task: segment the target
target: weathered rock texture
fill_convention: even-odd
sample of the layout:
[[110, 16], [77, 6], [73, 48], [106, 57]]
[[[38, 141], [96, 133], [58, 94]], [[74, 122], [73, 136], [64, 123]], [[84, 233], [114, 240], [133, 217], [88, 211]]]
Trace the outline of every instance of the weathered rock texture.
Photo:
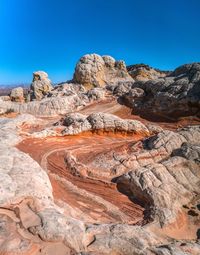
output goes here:
[[158, 69], [153, 68], [148, 65], [142, 64], [135, 64], [137, 65], [133, 65], [127, 66], [127, 70], [128, 72], [135, 81], [142, 81], [153, 80], [162, 77], [164, 77], [170, 72], [162, 71]]
[[65, 114], [71, 112], [84, 106], [93, 103], [93, 102], [105, 99], [106, 91], [100, 88], [91, 89], [90, 91], [86, 91], [82, 85], [76, 84], [67, 83], [60, 85], [55, 87], [55, 88], [48, 92], [48, 96], [39, 101], [35, 100], [30, 102], [24, 103], [19, 103], [10, 101], [6, 101], [0, 97], [0, 111], [2, 114], [6, 112], [11, 110], [18, 113], [27, 113], [32, 114], [36, 116], [55, 116], [61, 114]]
[[3, 101], [10, 101], [11, 100], [10, 96], [5, 96], [7, 95], [4, 96], [0, 96], [0, 100]]
[[[158, 131], [157, 135], [144, 139], [143, 131], [149, 135], [149, 127], [137, 121], [124, 120], [109, 114], [98, 113], [87, 116], [77, 113], [66, 116], [60, 123], [71, 129], [71, 134], [84, 131], [83, 124], [86, 120], [90, 125], [89, 129], [99, 129], [114, 130], [120, 126], [120, 131], [134, 124], [133, 133], [129, 135], [121, 134], [83, 134], [75, 137], [36, 139], [33, 132], [28, 133], [32, 126], [37, 124], [45, 126], [48, 121], [40, 120], [28, 115], [21, 115], [14, 119], [2, 118], [0, 128], [1, 147], [0, 166], [1, 179], [0, 220], [2, 228], [0, 251], [4, 254], [15, 253], [36, 255], [43, 254], [51, 254], [57, 250], [61, 254], [125, 254], [129, 255], [136, 254], [148, 255], [153, 254], [166, 254], [169, 249], [173, 255], [187, 248], [188, 254], [192, 254], [199, 249], [199, 243], [188, 240], [197, 238], [196, 233], [200, 221], [198, 210], [190, 209], [192, 200], [192, 207], [198, 205], [199, 187], [199, 170], [198, 151], [200, 132], [199, 126], [189, 127], [177, 131]], [[175, 235], [181, 240], [185, 234], [189, 237], [184, 246], [172, 242]], [[180, 233], [176, 223], [181, 215], [183, 221]], [[184, 147], [186, 143], [191, 152], [185, 153]], [[187, 216], [187, 210], [182, 207], [188, 207], [188, 214], [193, 210], [193, 216]], [[13, 147], [20, 142], [17, 148]], [[25, 139], [24, 135], [31, 137]]]
[[[111, 86], [94, 88], [88, 91], [81, 84], [63, 83], [50, 90], [47, 96], [39, 101], [24, 103], [0, 100], [0, 111], [5, 112], [11, 109], [17, 112], [29, 112], [35, 115], [52, 117], [39, 119], [30, 114], [8, 115], [1, 115], [0, 122], [0, 254], [53, 255], [118, 255], [200, 255], [200, 246], [199, 240], [200, 236], [200, 131], [199, 118], [196, 116], [169, 122], [156, 119], [156, 123], [131, 113], [131, 109], [119, 103], [125, 102], [135, 109], [140, 108], [150, 114], [154, 108], [159, 113], [169, 114], [172, 110], [167, 98], [172, 98], [172, 106], [181, 111], [185, 106], [183, 114], [193, 113], [199, 99], [199, 64], [191, 64], [176, 69], [170, 76], [145, 82], [120, 81]], [[113, 59], [106, 57], [103, 64], [110, 68], [116, 68]], [[162, 104], [156, 105], [158, 95], [162, 96]]]
[[61, 122], [66, 127], [62, 132], [63, 135], [72, 135], [87, 131], [97, 131], [112, 132], [117, 133], [117, 132], [133, 134], [141, 134], [145, 136], [146, 135], [147, 136], [153, 133], [160, 131], [160, 129], [155, 126], [151, 125], [146, 126], [139, 121], [135, 120], [125, 120], [118, 117], [114, 115], [107, 113], [103, 113], [99, 112], [101, 113], [95, 113], [91, 114], [88, 116], [82, 115], [84, 114], [76, 113], [67, 115]]
[[[197, 232], [200, 221], [199, 213], [197, 208], [199, 197], [200, 166], [196, 154], [192, 156], [176, 156], [186, 142], [196, 151], [200, 135], [200, 126], [194, 126], [181, 129], [177, 132], [164, 130], [149, 138], [141, 140], [141, 136], [133, 135], [129, 136], [90, 134], [84, 134], [74, 137], [63, 138], [35, 139], [29, 139], [21, 143], [20, 148], [37, 160], [48, 173], [53, 187], [54, 200], [65, 209], [65, 218], [71, 217], [75, 218], [74, 225], [80, 219], [87, 225], [86, 229], [79, 230], [82, 236], [78, 248], [74, 248], [78, 255], [78, 250], [90, 254], [139, 254], [145, 255], [154, 254], [167, 254], [167, 250], [171, 250], [171, 254], [176, 255], [178, 251], [184, 251], [188, 246], [188, 254], [192, 254], [199, 249], [199, 244], [189, 240], [197, 238]], [[61, 120], [61, 124], [70, 127], [70, 134], [84, 132], [83, 123], [88, 119], [98, 128], [102, 128], [103, 123], [107, 128], [108, 122], [113, 129], [113, 121], [119, 121], [119, 118], [115, 118], [111, 115], [98, 114], [87, 117], [81, 114], [72, 114]], [[31, 233], [43, 235], [43, 231], [47, 231], [49, 236], [52, 230], [57, 237], [55, 223], [51, 223], [53, 227], [46, 230], [42, 227]], [[179, 243], [172, 243], [173, 238], [183, 239], [184, 236], [190, 239], [184, 241], [184, 247]], [[72, 233], [67, 234], [64, 227], [59, 225], [58, 229], [62, 229], [63, 233], [61, 240], [66, 240], [65, 236], [71, 238]], [[115, 186], [119, 191], [129, 197], [129, 202], [113, 190]], [[136, 223], [143, 226], [131, 226], [124, 223]], [[73, 247], [77, 247], [76, 240], [72, 239]], [[192, 209], [194, 216], [187, 216]], [[48, 214], [44, 214], [43, 219], [45, 221]], [[116, 220], [123, 223], [117, 225]], [[68, 248], [68, 242], [63, 241]], [[115, 183], [109, 184], [112, 179]], [[41, 152], [36, 152], [39, 147]], [[180, 227], [176, 222], [180, 221]], [[92, 224], [98, 222], [97, 226]], [[102, 210], [102, 206], [107, 209]], [[189, 220], [191, 225], [187, 225]]]
[[[187, 64], [179, 67], [173, 72], [169, 75], [163, 78], [161, 78], [144, 82], [134, 82], [131, 88], [124, 96], [125, 102], [131, 107], [133, 107], [134, 111], [146, 114], [159, 114], [172, 117], [190, 115], [195, 115], [199, 116], [200, 102], [200, 63], [194, 63], [192, 64]], [[140, 94], [136, 93], [136, 90], [140, 90]]]
[[84, 250], [84, 244], [83, 237], [83, 233], [85, 230], [84, 224], [62, 215], [62, 210], [54, 204], [51, 185], [48, 177], [44, 170], [28, 155], [13, 147], [21, 139], [17, 134], [20, 130], [20, 126], [27, 124], [34, 124], [36, 119], [29, 115], [22, 115], [14, 119], [0, 119], [0, 138], [1, 142], [0, 151], [1, 151], [0, 158], [1, 163], [0, 166], [0, 189], [1, 193], [0, 202], [0, 218], [1, 228], [0, 251], [3, 254], [42, 254], [47, 254], [48, 246], [43, 242], [56, 242], [52, 249], [55, 250], [57, 244], [61, 249], [59, 254], [68, 254], [69, 249], [64, 246], [64, 252], [59, 242], [66, 242], [67, 246], [77, 251]]
[[12, 101], [19, 102], [23, 103], [24, 101], [24, 92], [22, 87], [16, 87], [18, 88], [14, 88], [11, 90], [10, 97]]
[[31, 84], [30, 91], [30, 100], [40, 100], [50, 92], [53, 88], [51, 82], [48, 77], [48, 74], [46, 72], [40, 71], [38, 71], [33, 73], [33, 80]]
[[[192, 198], [194, 193], [198, 193], [200, 177], [200, 165], [193, 160], [189, 161], [183, 157], [175, 156], [169, 158], [173, 151], [181, 147], [182, 144], [187, 141], [191, 144], [196, 144], [200, 137], [200, 128], [198, 126], [181, 130], [177, 133], [170, 131], [164, 131], [153, 137], [148, 140], [145, 145], [148, 149], [146, 151], [146, 157], [149, 158], [146, 163], [146, 166], [140, 167], [134, 167], [135, 169], [118, 178], [117, 181], [121, 186], [123, 183], [127, 190], [129, 185], [129, 187], [133, 197], [143, 200], [152, 205], [154, 209], [154, 213], [159, 217], [161, 224], [165, 224], [167, 221], [174, 220], [176, 217], [178, 212], [183, 204], [187, 204]], [[159, 154], [160, 160], [156, 159]], [[153, 161], [150, 160], [151, 157]]]
[[122, 61], [117, 61], [113, 58], [110, 56], [102, 56], [95, 54], [87, 54], [80, 59], [76, 66], [76, 67], [73, 80], [78, 83], [82, 84], [88, 89], [94, 87], [102, 87], [108, 84], [113, 84], [119, 81], [121, 81], [132, 80], [131, 76], [127, 72], [125, 63]]
[[84, 102], [76, 95], [70, 95], [72, 96], [64, 97], [58, 97], [46, 98], [41, 101], [35, 101], [27, 103], [22, 104], [18, 104], [13, 102], [6, 101], [8, 102], [2, 101], [0, 101], [0, 107], [2, 111], [2, 113], [8, 111], [6, 110], [11, 110], [20, 113], [29, 113], [38, 116], [54, 116], [60, 114], [64, 114], [72, 111], [83, 104]]

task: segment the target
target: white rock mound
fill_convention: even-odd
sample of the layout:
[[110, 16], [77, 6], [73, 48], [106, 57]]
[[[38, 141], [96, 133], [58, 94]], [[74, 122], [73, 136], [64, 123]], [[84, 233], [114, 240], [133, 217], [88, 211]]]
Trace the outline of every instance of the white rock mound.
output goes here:
[[80, 133], [86, 131], [97, 131], [99, 130], [109, 132], [113, 132], [132, 133], [139, 134], [148, 135], [152, 132], [152, 127], [149, 128], [143, 124], [139, 121], [135, 120], [130, 120], [122, 119], [114, 115], [106, 113], [102, 113], [100, 112], [98, 113], [93, 113], [88, 116], [79, 113], [75, 113], [69, 114], [65, 117], [62, 124], [67, 127], [62, 131], [63, 136], [64, 135], [72, 135]]
[[24, 101], [24, 92], [22, 87], [19, 87], [12, 89], [10, 95], [11, 100], [16, 102], [20, 102], [23, 103]]
[[76, 66], [73, 81], [82, 84], [88, 89], [94, 87], [102, 87], [108, 84], [108, 85], [113, 84], [120, 81], [133, 81], [133, 80], [126, 70], [126, 66], [124, 62], [125, 61], [117, 61], [113, 58], [110, 56], [101, 56], [97, 54], [87, 54], [82, 57], [78, 62]]

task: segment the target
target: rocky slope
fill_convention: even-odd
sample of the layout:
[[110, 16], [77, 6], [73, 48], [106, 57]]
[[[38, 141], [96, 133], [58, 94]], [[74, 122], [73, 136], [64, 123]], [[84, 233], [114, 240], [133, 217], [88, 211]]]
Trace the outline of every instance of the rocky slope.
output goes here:
[[128, 72], [135, 81], [142, 81], [153, 80], [159, 78], [164, 77], [171, 72], [166, 71], [162, 71], [158, 69], [155, 69], [149, 66], [150, 65], [140, 64], [135, 64], [137, 65], [133, 65], [127, 66], [127, 70]]
[[[39, 97], [30, 98], [30, 102], [17, 102], [19, 93], [15, 93], [17, 100], [1, 98], [0, 105], [1, 115], [0, 124], [0, 254], [61, 255], [111, 255], [200, 255], [200, 158], [199, 79], [199, 63], [182, 66], [164, 77], [146, 81], [135, 81], [129, 78], [122, 81], [116, 68], [117, 64], [109, 57], [104, 58], [103, 69], [106, 73], [104, 83], [95, 83], [103, 77], [91, 67], [89, 76], [95, 88], [89, 89], [88, 84], [64, 83], [55, 87], [44, 87], [46, 77], [34, 75], [30, 95], [36, 93]], [[97, 56], [86, 55], [78, 64], [78, 69], [88, 69], [88, 65], [96, 66]]]
[[192, 64], [188, 64], [181, 66], [176, 69], [170, 74], [163, 78], [159, 78], [154, 80], [150, 80], [145, 82], [137, 82], [130, 84], [128, 88], [122, 95], [125, 103], [134, 109], [134, 111], [140, 114], [146, 115], [151, 114], [168, 116], [176, 118], [178, 116], [194, 115], [199, 116], [200, 102], [200, 63], [194, 63]]

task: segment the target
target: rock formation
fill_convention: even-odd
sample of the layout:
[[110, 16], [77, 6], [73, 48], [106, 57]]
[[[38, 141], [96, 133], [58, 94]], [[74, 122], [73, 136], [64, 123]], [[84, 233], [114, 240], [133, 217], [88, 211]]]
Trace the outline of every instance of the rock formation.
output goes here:
[[[200, 137], [200, 128], [198, 126], [181, 130], [177, 133], [170, 131], [164, 131], [149, 139], [146, 144], [148, 148], [146, 152], [152, 155], [161, 154], [159, 155], [164, 155], [163, 160], [159, 162], [154, 157], [152, 162], [148, 161], [145, 166], [141, 167], [137, 166], [136, 168], [117, 179], [117, 183], [122, 187], [124, 184], [126, 191], [128, 188], [132, 196], [138, 199], [145, 201], [153, 206], [154, 214], [158, 216], [161, 224], [165, 224], [168, 223], [175, 218], [182, 205], [187, 204], [192, 198], [194, 193], [198, 193], [197, 189], [199, 188], [200, 172], [200, 165], [193, 160], [189, 161], [183, 157], [175, 156], [168, 158], [167, 155], [171, 155], [173, 151], [180, 147], [183, 143], [187, 141], [191, 144], [196, 144], [196, 142]], [[147, 152], [149, 148], [151, 151]]]
[[65, 83], [56, 87], [48, 92], [48, 96], [39, 100], [34, 100], [30, 102], [24, 103], [23, 104], [10, 101], [6, 100], [0, 96], [0, 109], [2, 114], [12, 109], [12, 111], [19, 113], [29, 113], [38, 116], [55, 116], [59, 114], [64, 114], [69, 113], [77, 109], [85, 106], [91, 103], [105, 98], [106, 91], [100, 88], [96, 88], [89, 91], [86, 91], [82, 85], [78, 84]]
[[[20, 104], [16, 102], [6, 102], [4, 98], [0, 98], [0, 104], [1, 112], [11, 109], [17, 112], [24, 113], [30, 113], [42, 116], [50, 116], [55, 115], [58, 113], [63, 114], [71, 112], [71, 110], [91, 103], [97, 100], [105, 99], [109, 96], [119, 97], [120, 103], [123, 103], [134, 109], [134, 113], [145, 115], [145, 118], [156, 116], [164, 116], [165, 118], [169, 117], [173, 119], [177, 117], [191, 115], [199, 115], [199, 93], [199, 63], [188, 64], [178, 68], [173, 72], [164, 77], [146, 81], [135, 81], [128, 76], [123, 78], [117, 74], [119, 74], [115, 67], [121, 65], [115, 61], [115, 66], [114, 68], [112, 58], [106, 57], [102, 57], [93, 54], [84, 56], [77, 65], [76, 69], [87, 68], [88, 64], [91, 68], [93, 62], [95, 68], [97, 67], [96, 62], [100, 59], [104, 61], [104, 65], [116, 71], [105, 72], [107, 80], [104, 79], [104, 85], [107, 84], [106, 87], [96, 88], [87, 91], [84, 86], [75, 83], [66, 83], [59, 85], [52, 89], [51, 85], [44, 85], [47, 78], [43, 78], [43, 71], [41, 77], [36, 75], [32, 84], [32, 89], [31, 91], [32, 99], [37, 97], [39, 101], [29, 102], [24, 104]], [[92, 68], [89, 73], [89, 82], [97, 79], [94, 77], [100, 77], [98, 72]], [[36, 95], [38, 92], [41, 96], [35, 97], [34, 86], [36, 89]], [[79, 81], [84, 85], [86, 83]], [[76, 75], [75, 71], [74, 78]]]
[[[147, 115], [156, 114], [172, 117], [191, 115], [199, 115], [200, 103], [200, 63], [192, 63], [194, 64], [189, 64], [179, 67], [173, 72], [169, 75], [163, 78], [161, 78], [144, 82], [137, 82], [133, 83], [131, 88], [128, 92], [124, 94], [124, 98], [125, 102], [137, 112], [143, 113]], [[134, 92], [136, 89], [142, 91], [138, 94]]]
[[123, 81], [132, 80], [131, 76], [128, 73], [126, 69], [125, 63], [122, 61], [117, 61], [113, 58], [110, 56], [102, 56], [95, 54], [87, 54], [80, 59], [77, 64], [76, 67], [73, 80], [78, 83], [83, 84], [87, 89], [95, 87], [102, 87], [106, 85], [107, 84], [109, 85], [115, 83], [119, 81]]
[[31, 84], [30, 91], [30, 100], [40, 100], [51, 91], [53, 87], [52, 86], [51, 82], [48, 77], [48, 74], [46, 72], [40, 71], [38, 71], [33, 73], [33, 80]]
[[16, 87], [18, 88], [13, 88], [11, 91], [10, 96], [11, 100], [15, 102], [19, 102], [23, 103], [24, 101], [24, 92], [22, 87]]
[[[77, 65], [78, 71], [82, 70], [87, 82], [71, 83], [62, 83], [52, 88], [48, 80], [46, 88], [47, 75], [39, 72], [35, 73], [31, 94], [38, 100], [24, 103], [0, 99], [0, 248], [0, 254], [52, 255], [56, 253], [60, 255], [189, 255], [200, 255], [200, 151], [199, 84], [200, 63], [184, 65], [162, 78], [149, 77], [147, 81], [135, 81], [128, 76], [122, 62], [116, 62], [112, 57], [102, 57], [93, 54], [84, 56]], [[12, 110], [20, 114], [12, 115], [7, 114]], [[164, 121], [160, 116], [168, 117]], [[126, 76], [121, 77], [122, 71]], [[88, 84], [92, 87], [89, 91]]]
[[86, 92], [79, 91], [79, 86], [73, 86], [67, 85], [67, 88], [63, 86], [58, 88], [53, 91], [51, 91], [50, 97], [43, 98], [43, 99], [39, 101], [35, 100], [27, 103], [21, 104], [20, 104], [13, 102], [6, 101], [8, 102], [6, 102], [2, 100], [0, 102], [0, 107], [3, 113], [10, 109], [13, 109], [13, 111], [21, 113], [28, 113], [33, 114], [39, 116], [54, 116], [58, 114], [65, 114], [74, 110], [79, 107], [83, 106], [89, 103], [89, 99], [83, 94]]
[[146, 126], [139, 121], [135, 120], [127, 120], [121, 119], [118, 117], [114, 115], [106, 113], [93, 113], [88, 116], [78, 113], [73, 113], [75, 114], [71, 114], [67, 115], [63, 120], [62, 118], [62, 124], [67, 127], [62, 131], [62, 134], [72, 135], [88, 131], [96, 132], [100, 131], [107, 132], [113, 132], [132, 133], [139, 134], [148, 135], [152, 134], [152, 129], [154, 133], [155, 131], [156, 133], [156, 127], [154, 128], [151, 126]]
[[159, 78], [164, 77], [171, 72], [163, 71], [162, 71], [158, 69], [153, 68], [148, 65], [142, 64], [135, 64], [137, 65], [133, 65], [127, 66], [127, 70], [128, 72], [135, 81], [142, 81], [153, 80]]
[[4, 96], [0, 96], [0, 100], [3, 101], [10, 101], [11, 100], [10, 96], [5, 96], [7, 95]]
[[[199, 244], [194, 240], [200, 221], [198, 209], [199, 199], [199, 174], [200, 166], [195, 156], [176, 156], [178, 152], [186, 142], [195, 150], [200, 134], [199, 126], [188, 127], [181, 129], [177, 132], [165, 130], [149, 138], [142, 139], [135, 133], [129, 136], [117, 136], [117, 132], [113, 137], [108, 134], [103, 137], [98, 134], [65, 138], [33, 139], [34, 133], [27, 140], [17, 134], [25, 129], [27, 136], [34, 124], [46, 126], [50, 122], [34, 118], [28, 115], [22, 115], [14, 119], [1, 119], [1, 137], [4, 141], [1, 146], [1, 171], [4, 181], [0, 183], [2, 192], [1, 201], [1, 221], [4, 222], [3, 229], [4, 233], [8, 233], [12, 227], [12, 237], [6, 238], [6, 246], [0, 245], [0, 251], [19, 252], [27, 254], [49, 254], [56, 249], [60, 250], [60, 254], [79, 253], [96, 254], [125, 254], [129, 255], [136, 254], [164, 254], [170, 249], [173, 255], [177, 252], [186, 251], [191, 255], [199, 249]], [[109, 123], [113, 127], [112, 121], [119, 122], [119, 118], [108, 115], [94, 114], [86, 118], [99, 127], [99, 123]], [[78, 122], [82, 122], [85, 118], [80, 113], [63, 119], [60, 123], [64, 125], [71, 126], [76, 130]], [[191, 231], [189, 239], [176, 243], [172, 242], [174, 235], [182, 239], [187, 233]], [[180, 216], [184, 228], [179, 230], [176, 224]], [[188, 229], [187, 220], [193, 225], [192, 230]], [[12, 147], [20, 142], [16, 149]], [[188, 216], [192, 210], [194, 216]], [[34, 161], [37, 160], [41, 167]], [[130, 200], [126, 200], [127, 195]]]

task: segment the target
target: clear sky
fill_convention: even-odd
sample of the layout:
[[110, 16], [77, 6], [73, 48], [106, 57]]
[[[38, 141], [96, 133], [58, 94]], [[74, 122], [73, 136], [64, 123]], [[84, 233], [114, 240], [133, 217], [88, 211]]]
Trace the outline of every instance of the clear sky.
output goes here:
[[81, 56], [88, 53], [97, 53], [101, 55], [108, 54], [116, 58], [125, 60], [127, 64], [145, 63], [157, 68], [166, 69], [172, 69], [184, 63], [200, 61], [200, 0], [0, 0], [0, 84], [4, 84], [26, 82], [31, 82], [33, 71], [42, 70], [48, 72], [50, 79], [54, 82], [59, 82], [72, 78], [73, 73], [76, 63]]

